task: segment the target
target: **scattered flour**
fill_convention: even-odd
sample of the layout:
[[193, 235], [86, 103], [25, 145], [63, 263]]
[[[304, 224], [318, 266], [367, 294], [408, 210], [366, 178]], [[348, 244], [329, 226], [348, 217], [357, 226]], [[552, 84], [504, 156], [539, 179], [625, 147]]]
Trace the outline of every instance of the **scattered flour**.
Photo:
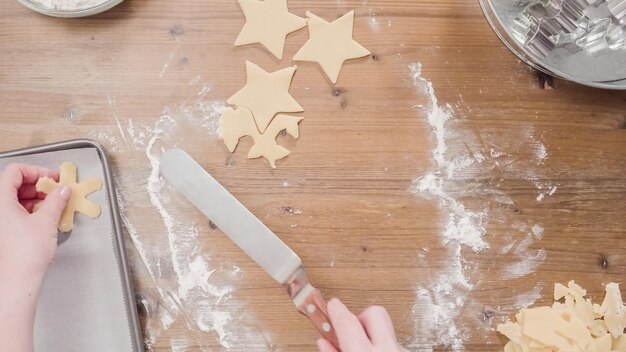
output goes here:
[[160, 72], [158, 76], [162, 79], [164, 75], [172, 63], [178, 52], [180, 48], [181, 47], [176, 47], [169, 55]]
[[551, 196], [555, 194], [558, 188], [558, 185], [546, 184], [542, 184], [538, 182], [534, 182], [538, 192], [536, 199], [538, 203], [539, 202], [543, 201], [546, 197]]
[[189, 342], [187, 339], [181, 338], [175, 338], [170, 340], [171, 350], [171, 352], [184, 352], [189, 350]]
[[[198, 332], [212, 333], [225, 351], [245, 346], [250, 350], [275, 350], [262, 328], [245, 325], [251, 319], [243, 303], [231, 298], [240, 276], [240, 268], [212, 262], [208, 254], [202, 252], [198, 238], [198, 227], [178, 214], [169, 197], [171, 191], [159, 175], [159, 155], [164, 147], [175, 145], [177, 140], [188, 137], [189, 130], [182, 130], [181, 125], [203, 126], [202, 136], [219, 137], [218, 120], [225, 102], [206, 100], [212, 86], [204, 84], [182, 104], [173, 108], [165, 108], [161, 117], [154, 123], [118, 117], [115, 97], [108, 98], [109, 114], [113, 123], [111, 129], [94, 131], [91, 136], [101, 141], [113, 153], [141, 153], [145, 158], [144, 172], [132, 176], [144, 181], [147, 199], [141, 199], [142, 190], [135, 191], [122, 180], [116, 185], [124, 224], [151, 279], [156, 283], [154, 291], [138, 292], [140, 302], [147, 314], [145, 344], [150, 351], [162, 335], [162, 331], [169, 329], [181, 319], [189, 331], [171, 341], [172, 351], [183, 351], [191, 344], [198, 345]], [[457, 155], [449, 151], [450, 144], [473, 136], [447, 124], [455, 118], [451, 105], [439, 105], [432, 83], [421, 76], [421, 64], [411, 64], [410, 68], [412, 81], [419, 92], [427, 95], [430, 103], [413, 107], [425, 111], [435, 139], [433, 152], [434, 169], [413, 181], [411, 192], [436, 200], [442, 211], [441, 241], [449, 256], [449, 263], [416, 286], [416, 302], [413, 308], [416, 319], [416, 339], [412, 345], [419, 350], [430, 350], [436, 346], [445, 346], [455, 351], [463, 350], [465, 341], [471, 337], [471, 329], [458, 323], [465, 306], [474, 304], [471, 293], [480, 283], [470, 278], [464, 252], [483, 252], [491, 249], [519, 257], [502, 271], [502, 278], [513, 278], [531, 274], [546, 257], [545, 250], [533, 250], [529, 247], [543, 236], [544, 228], [535, 222], [512, 224], [511, 229], [524, 234], [525, 238], [512, 239], [496, 248], [486, 240], [488, 222], [496, 216], [490, 210], [490, 202], [508, 205], [514, 204], [512, 199], [494, 187], [457, 191], [457, 174], [469, 171], [478, 172], [498, 167], [505, 171], [517, 172], [521, 169], [528, 170], [525, 178], [533, 182], [541, 177], [529, 166], [515, 167], [514, 153], [503, 144], [494, 142], [488, 148]], [[146, 234], [146, 230], [135, 225], [128, 204], [146, 204], [150, 204], [162, 223], [161, 233]], [[526, 131], [535, 148], [533, 165], [540, 165], [549, 156], [546, 147], [534, 138], [532, 131]], [[541, 289], [537, 287], [516, 297], [515, 309], [529, 305], [539, 298]], [[484, 206], [469, 206], [462, 197], [474, 192], [485, 198]], [[535, 183], [543, 197], [556, 193], [557, 185]], [[161, 281], [163, 271], [174, 272], [177, 281], [170, 288]], [[190, 87], [198, 84], [202, 76], [197, 76], [190, 81]], [[420, 257], [425, 261], [430, 253], [426, 247]], [[480, 134], [482, 140], [495, 140], [487, 135]], [[153, 239], [162, 235], [162, 241]], [[282, 186], [289, 187], [286, 180]]]
[[[163, 332], [181, 321], [187, 328], [175, 339], [170, 340], [172, 351], [186, 351], [188, 346], [197, 346], [201, 344], [199, 338], [211, 333], [224, 351], [245, 346], [261, 351], [267, 350], [268, 341], [262, 330], [253, 324], [254, 320], [245, 308], [245, 303], [234, 300], [232, 296], [241, 278], [241, 272], [239, 268], [228, 263], [212, 263], [208, 253], [204, 253], [198, 237], [199, 227], [178, 211], [171, 199], [172, 191], [159, 173], [159, 157], [164, 149], [175, 146], [178, 141], [188, 138], [190, 133], [199, 133], [202, 138], [217, 139], [218, 119], [225, 102], [205, 99], [211, 88], [205, 84], [184, 103], [174, 108], [165, 108], [161, 116], [155, 121], [147, 122], [121, 118], [117, 113], [115, 97], [108, 97], [109, 117], [112, 122], [110, 130], [92, 132], [91, 136], [103, 143], [112, 154], [132, 154], [140, 160], [144, 156], [145, 164], [132, 166], [138, 170], [115, 177], [122, 221], [137, 251], [133, 267], [144, 266], [155, 288], [137, 292], [140, 304], [146, 312], [145, 344], [148, 351], [152, 351]], [[153, 223], [146, 227], [134, 224], [132, 208], [139, 204], [150, 204], [161, 224]], [[175, 281], [164, 280], [162, 272], [174, 273]], [[137, 184], [143, 184], [145, 189], [135, 189]], [[155, 226], [161, 229], [155, 233]]]
[[443, 185], [443, 178], [439, 177], [432, 173], [430, 173], [416, 180], [411, 188], [414, 194], [425, 194], [436, 197], [442, 206], [448, 213], [448, 220], [445, 226], [442, 238], [444, 244], [448, 244], [452, 242], [469, 247], [475, 251], [479, 251], [489, 247], [483, 238], [485, 231], [484, 224], [488, 215], [486, 211], [480, 212], [467, 211], [461, 203], [449, 195], [442, 189]]
[[542, 239], [544, 231], [544, 228], [540, 225], [535, 223], [531, 229], [531, 230], [536, 239]]
[[418, 319], [416, 330], [417, 339], [416, 344], [420, 349], [443, 345], [455, 351], [463, 350], [463, 343], [467, 336], [454, 322], [461, 312], [472, 286], [463, 270], [462, 248], [467, 247], [474, 251], [480, 251], [490, 247], [484, 239], [487, 210], [476, 212], [467, 210], [463, 204], [446, 192], [444, 184], [445, 175], [453, 175], [456, 163], [446, 160], [446, 123], [454, 117], [450, 106], [440, 107], [432, 83], [421, 77], [421, 63], [409, 65], [414, 85], [428, 95], [430, 105], [426, 107], [427, 118], [435, 136], [436, 142], [432, 155], [435, 162], [435, 170], [416, 180], [411, 188], [412, 193], [428, 195], [438, 200], [441, 208], [447, 218], [442, 235], [442, 240], [449, 250], [450, 265], [426, 286], [417, 285], [417, 302], [413, 310]]
[[369, 18], [368, 22], [370, 27], [372, 30], [372, 31], [377, 32], [380, 30], [380, 25], [375, 13], [373, 9], [370, 9], [369, 12]]
[[536, 150], [536, 157], [538, 161], [538, 162], [543, 163], [548, 157], [548, 153], [546, 148], [544, 144], [539, 144], [538, 148]]
[[519, 256], [519, 261], [513, 262], [506, 266], [502, 275], [502, 278], [506, 280], [513, 279], [525, 276], [534, 272], [541, 263], [545, 260], [547, 254], [544, 249], [539, 249], [535, 256], [528, 256], [525, 254]]
[[542, 287], [536, 286], [531, 290], [525, 293], [518, 295], [513, 306], [514, 310], [519, 310], [527, 308], [534, 304], [537, 300], [541, 298]]
[[[548, 155], [547, 149], [535, 136], [532, 127], [518, 129], [505, 136], [500, 130], [482, 129], [478, 132], [462, 128], [452, 106], [439, 104], [432, 82], [422, 77], [422, 65], [418, 63], [409, 65], [411, 80], [418, 93], [425, 94], [428, 99], [428, 103], [415, 105], [413, 109], [423, 112], [431, 129], [434, 139], [432, 152], [433, 168], [413, 181], [410, 192], [437, 202], [442, 215], [440, 239], [446, 251], [447, 265], [431, 273], [430, 277], [420, 279], [416, 289], [416, 303], [412, 309], [416, 320], [415, 339], [410, 347], [416, 350], [424, 351], [442, 347], [455, 351], [464, 351], [464, 343], [475, 333], [484, 329], [485, 320], [477, 319], [475, 312], [482, 311], [485, 304], [477, 301], [472, 292], [481, 288], [481, 272], [476, 268], [467, 254], [480, 253], [507, 255], [510, 261], [500, 272], [501, 280], [513, 279], [532, 274], [547, 256], [546, 250], [530, 248], [532, 244], [543, 237], [544, 229], [540, 224], [529, 219], [512, 221], [509, 213], [500, 210], [515, 207], [515, 201], [498, 187], [498, 182], [481, 182], [473, 180], [492, 179], [493, 170], [498, 170], [498, 180], [505, 174], [533, 185], [542, 177], [539, 169]], [[536, 287], [518, 296], [515, 305], [520, 306], [532, 304], [539, 297], [541, 289]], [[510, 225], [506, 233], [495, 238], [487, 233], [491, 222]], [[417, 254], [423, 263], [428, 261], [429, 251]], [[553, 188], [547, 188], [548, 194]]]

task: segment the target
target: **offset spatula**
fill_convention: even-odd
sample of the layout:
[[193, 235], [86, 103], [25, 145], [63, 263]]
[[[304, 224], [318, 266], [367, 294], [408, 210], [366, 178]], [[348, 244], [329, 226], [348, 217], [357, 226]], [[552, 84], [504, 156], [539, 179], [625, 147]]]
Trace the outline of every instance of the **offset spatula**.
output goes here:
[[184, 151], [180, 149], [171, 149], [161, 157], [160, 172], [169, 182], [191, 202], [275, 280], [286, 288], [288, 293], [299, 311], [311, 320], [322, 336], [338, 348], [336, 335], [328, 317], [326, 304], [319, 290], [315, 289], [309, 282], [299, 257], [270, 230]]

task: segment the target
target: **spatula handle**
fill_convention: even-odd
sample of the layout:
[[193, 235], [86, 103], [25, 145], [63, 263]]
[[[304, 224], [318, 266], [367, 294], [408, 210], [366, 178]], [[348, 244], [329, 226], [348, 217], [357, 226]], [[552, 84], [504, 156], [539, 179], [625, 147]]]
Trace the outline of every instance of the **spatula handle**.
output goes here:
[[327, 340], [340, 352], [339, 344], [333, 327], [328, 316], [328, 312], [326, 303], [320, 291], [308, 285], [307, 289], [304, 289], [302, 293], [305, 296], [299, 298], [296, 304], [299, 311], [310, 319], [322, 336]]

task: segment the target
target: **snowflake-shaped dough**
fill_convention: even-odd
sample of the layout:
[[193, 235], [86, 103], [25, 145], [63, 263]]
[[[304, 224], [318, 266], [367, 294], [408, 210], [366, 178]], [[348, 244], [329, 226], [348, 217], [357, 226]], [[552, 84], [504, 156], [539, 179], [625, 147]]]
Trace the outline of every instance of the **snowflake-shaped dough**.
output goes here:
[[74, 216], [75, 212], [79, 212], [87, 216], [92, 219], [99, 217], [101, 213], [101, 209], [99, 205], [87, 200], [86, 196], [101, 189], [102, 187], [102, 179], [95, 177], [90, 178], [80, 183], [77, 183], [77, 168], [73, 163], [67, 162], [60, 165], [60, 175], [58, 183], [49, 178], [41, 178], [36, 185], [36, 191], [48, 194], [52, 192], [55, 188], [62, 186], [69, 186], [72, 190], [72, 195], [63, 213], [58, 227], [61, 232], [68, 232], [72, 230], [74, 223]]

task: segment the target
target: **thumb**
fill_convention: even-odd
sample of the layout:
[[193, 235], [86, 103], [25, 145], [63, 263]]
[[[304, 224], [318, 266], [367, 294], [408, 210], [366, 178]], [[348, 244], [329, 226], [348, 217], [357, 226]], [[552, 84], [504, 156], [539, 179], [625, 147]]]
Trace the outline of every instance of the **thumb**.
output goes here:
[[328, 341], [322, 338], [321, 338], [317, 340], [317, 346], [320, 352], [337, 352], [337, 349], [333, 347], [331, 343]]
[[41, 216], [47, 219], [52, 221], [55, 225], [58, 223], [63, 211], [65, 208], [72, 195], [72, 190], [69, 186], [56, 187], [50, 194], [49, 193], [46, 197], [41, 203], [41, 205], [36, 213], [37, 216]]

